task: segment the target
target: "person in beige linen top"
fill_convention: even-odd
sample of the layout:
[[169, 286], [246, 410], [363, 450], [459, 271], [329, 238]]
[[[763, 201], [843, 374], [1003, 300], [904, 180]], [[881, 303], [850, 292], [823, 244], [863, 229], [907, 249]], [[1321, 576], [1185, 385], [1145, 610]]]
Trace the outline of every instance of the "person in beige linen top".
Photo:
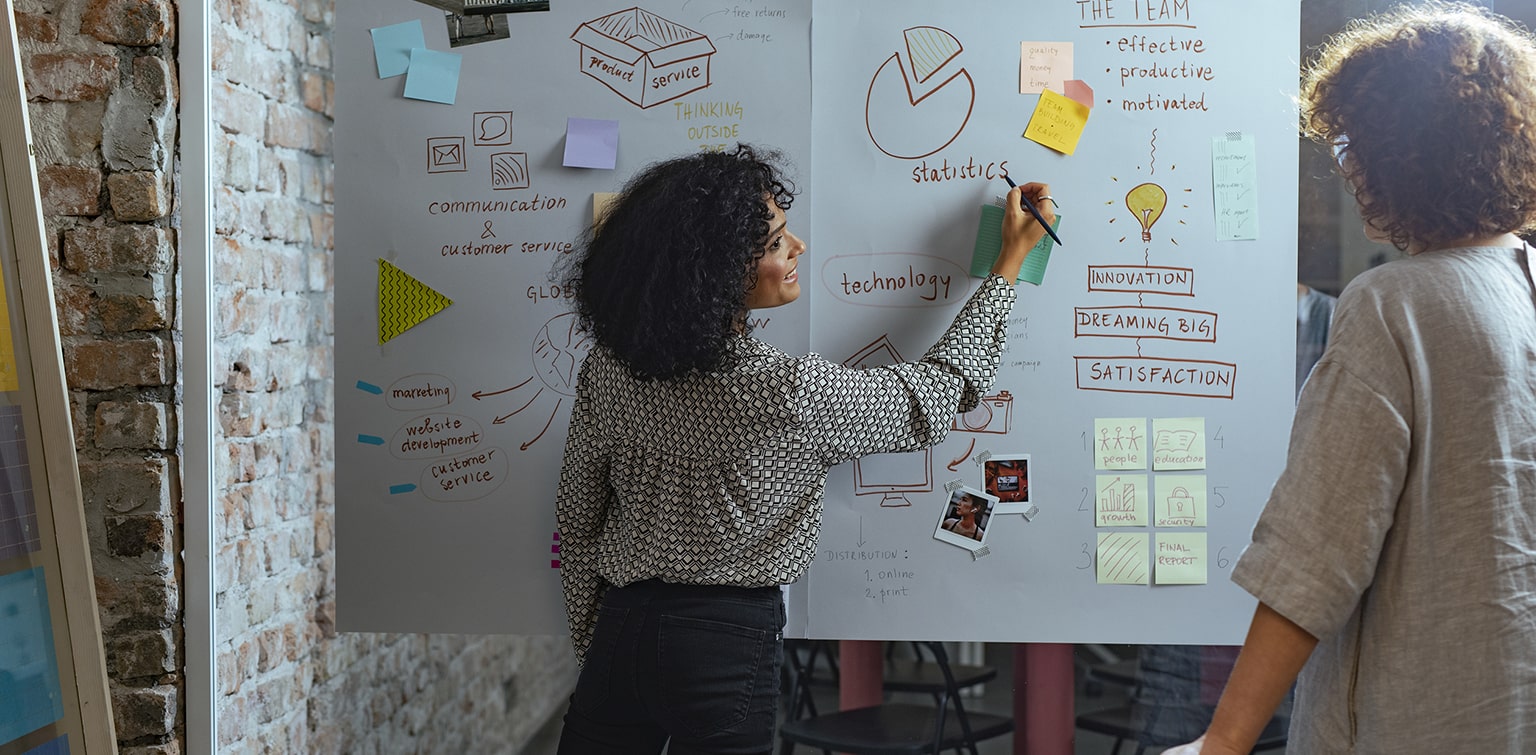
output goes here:
[[1237, 664], [1207, 732], [1196, 742], [1169, 750], [1176, 755], [1246, 753], [1294, 679], [1298, 690], [1286, 749], [1300, 753], [1536, 753], [1536, 292], [1530, 251], [1516, 235], [1536, 222], [1536, 38], [1494, 14], [1463, 4], [1428, 3], [1354, 23], [1325, 45], [1302, 78], [1302, 123], [1307, 135], [1335, 149], [1369, 235], [1411, 255], [1356, 277], [1337, 302], [1330, 342], [1300, 396], [1286, 464], [1232, 577], [1260, 601]]

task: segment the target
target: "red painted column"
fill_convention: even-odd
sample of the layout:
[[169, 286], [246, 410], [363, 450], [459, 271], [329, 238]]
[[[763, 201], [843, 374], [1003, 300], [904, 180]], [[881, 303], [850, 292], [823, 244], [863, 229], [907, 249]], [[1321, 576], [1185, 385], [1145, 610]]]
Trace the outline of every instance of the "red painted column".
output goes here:
[[1014, 755], [1073, 755], [1075, 734], [1073, 646], [1069, 644], [1028, 643], [1014, 645], [1014, 714], [1015, 718]]
[[883, 701], [882, 687], [883, 681], [883, 641], [874, 641], [841, 640], [839, 648], [839, 667], [840, 671], [839, 710], [847, 710], [875, 705]]

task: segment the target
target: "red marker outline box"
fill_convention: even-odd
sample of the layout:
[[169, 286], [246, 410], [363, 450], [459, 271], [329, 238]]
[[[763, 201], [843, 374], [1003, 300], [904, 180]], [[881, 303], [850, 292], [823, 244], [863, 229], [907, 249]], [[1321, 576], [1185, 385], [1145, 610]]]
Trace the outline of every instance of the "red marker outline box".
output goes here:
[[580, 25], [570, 38], [581, 46], [580, 70], [641, 108], [648, 108], [710, 86], [710, 60], [716, 49], [710, 40], [698, 32], [636, 7], [597, 18]]

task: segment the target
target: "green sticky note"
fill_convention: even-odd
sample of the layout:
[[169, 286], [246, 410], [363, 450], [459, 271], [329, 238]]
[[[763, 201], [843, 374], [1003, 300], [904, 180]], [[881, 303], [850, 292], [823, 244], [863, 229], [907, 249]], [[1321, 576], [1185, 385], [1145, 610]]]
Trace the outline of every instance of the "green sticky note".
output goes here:
[[1095, 525], [1099, 527], [1144, 527], [1148, 524], [1147, 507], [1147, 485], [1148, 479], [1146, 475], [1107, 475], [1096, 475]]
[[[1027, 256], [1021, 267], [1020, 279], [1038, 286], [1042, 283], [1054, 244], [1053, 240], [1050, 235], [1046, 233]], [[1057, 215], [1051, 230], [1057, 230], [1060, 224], [1061, 216]]]
[[1149, 553], [1149, 535], [1145, 533], [1111, 532], [1098, 532], [1097, 536], [1096, 561], [1096, 583], [1101, 584], [1122, 584], [1145, 585], [1149, 583], [1148, 557]]
[[1147, 470], [1146, 418], [1095, 418], [1093, 440], [1096, 458], [1096, 470]]
[[1001, 222], [1004, 214], [1002, 208], [989, 204], [983, 204], [980, 209], [980, 217], [970, 270], [972, 277], [984, 278], [988, 275], [1001, 249]]
[[1156, 471], [1200, 470], [1206, 468], [1206, 445], [1205, 422], [1203, 417], [1183, 418], [1154, 418], [1152, 422], [1152, 468]]
[[[1002, 242], [1001, 225], [1004, 215], [1002, 208], [992, 204], [982, 205], [970, 271], [972, 276], [980, 278], [987, 276], [1001, 251]], [[1041, 285], [1054, 243], [1048, 233], [1036, 245], [1027, 256], [1022, 266], [1017, 280]], [[1061, 216], [1057, 215], [1052, 229], [1059, 229]]]
[[1160, 585], [1179, 584], [1208, 584], [1208, 561], [1207, 538], [1206, 533], [1158, 533], [1155, 552], [1155, 583]]
[[1154, 502], [1154, 525], [1158, 527], [1207, 527], [1207, 479], [1205, 475], [1159, 475], [1155, 478], [1156, 488]]

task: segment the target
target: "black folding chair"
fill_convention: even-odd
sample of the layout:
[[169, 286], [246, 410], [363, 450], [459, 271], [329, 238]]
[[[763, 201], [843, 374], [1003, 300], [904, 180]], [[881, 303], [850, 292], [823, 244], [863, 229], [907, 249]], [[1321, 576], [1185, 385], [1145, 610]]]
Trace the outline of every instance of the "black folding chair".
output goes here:
[[[913, 755], [953, 750], [978, 754], [976, 743], [1014, 731], [1014, 723], [1011, 717], [967, 711], [959, 694], [961, 687], [941, 642], [918, 642], [932, 657], [932, 661], [918, 660], [927, 667], [921, 668], [904, 683], [914, 686], [903, 691], [929, 692], [935, 701], [933, 705], [890, 702], [863, 708], [788, 720], [780, 726], [781, 755], [790, 755], [797, 744], [819, 749], [861, 755]], [[808, 656], [786, 654], [796, 678], [793, 684], [800, 689], [808, 689], [817, 683], [815, 666], [804, 662]], [[921, 679], [943, 679], [941, 684], [934, 687]], [[792, 691], [791, 711], [796, 710]]]

